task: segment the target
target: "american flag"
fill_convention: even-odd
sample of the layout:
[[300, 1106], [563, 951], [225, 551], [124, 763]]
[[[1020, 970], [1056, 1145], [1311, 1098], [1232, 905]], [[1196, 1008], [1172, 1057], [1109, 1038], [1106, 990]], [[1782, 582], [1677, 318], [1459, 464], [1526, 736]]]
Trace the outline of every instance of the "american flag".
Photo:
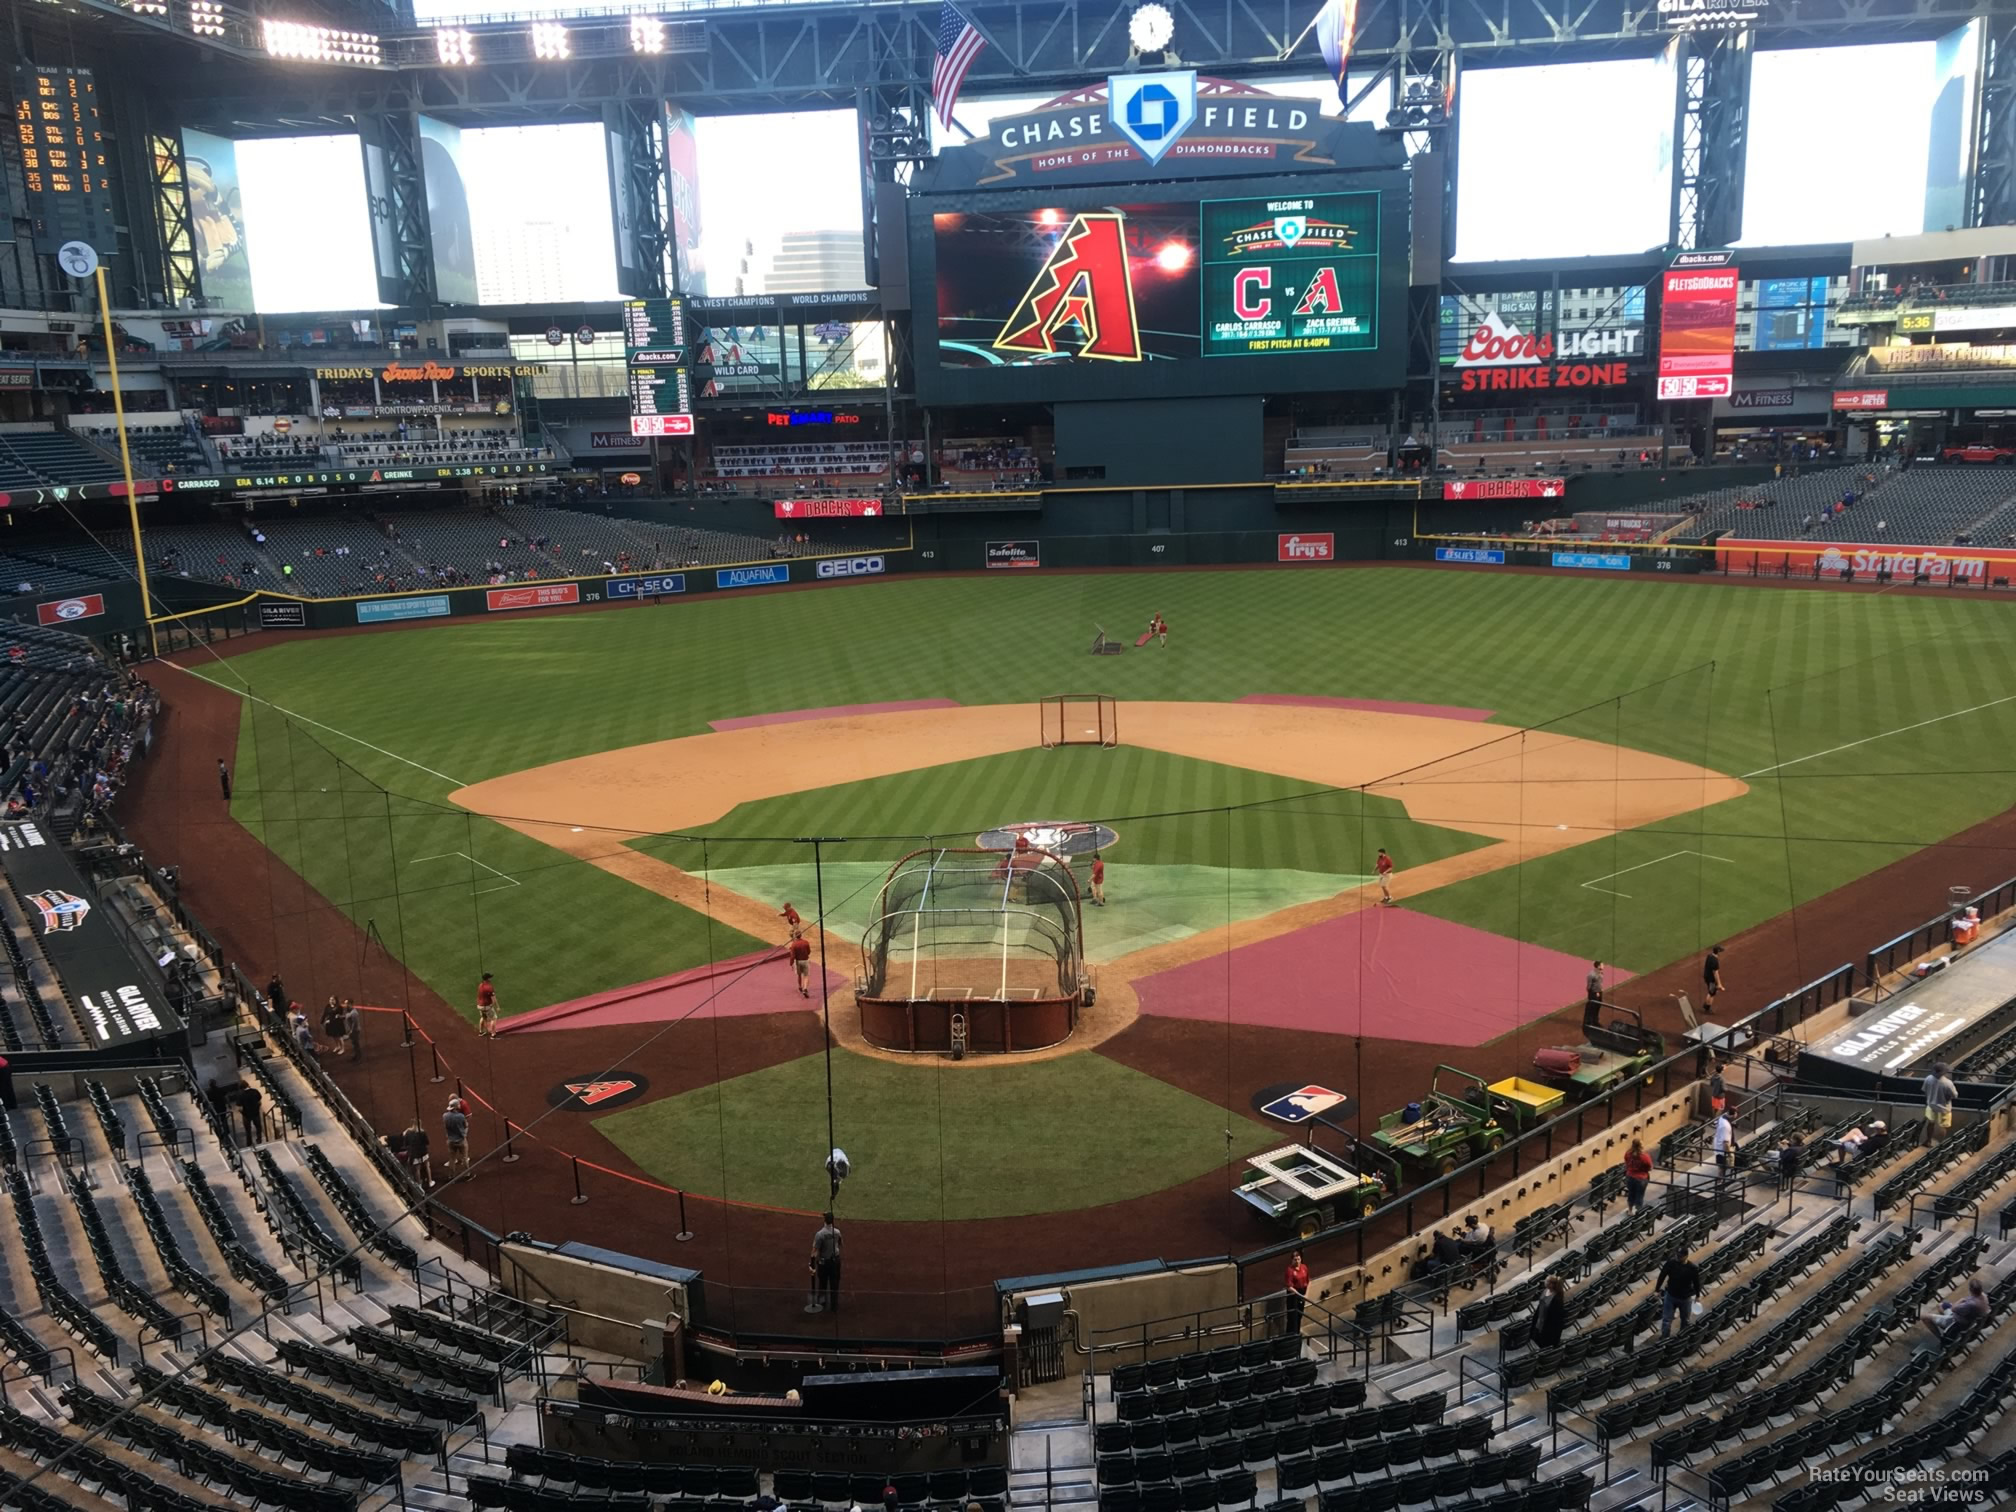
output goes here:
[[966, 74], [987, 44], [976, 28], [952, 4], [945, 4], [941, 9], [931, 90], [934, 103], [941, 123], [950, 126], [957, 99]]

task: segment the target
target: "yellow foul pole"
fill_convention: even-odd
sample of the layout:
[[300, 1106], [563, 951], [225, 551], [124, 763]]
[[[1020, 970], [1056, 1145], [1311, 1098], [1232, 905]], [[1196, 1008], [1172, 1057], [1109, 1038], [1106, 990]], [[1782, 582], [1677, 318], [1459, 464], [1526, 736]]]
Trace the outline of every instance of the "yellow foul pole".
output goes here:
[[106, 347], [133, 546], [150, 653], [159, 651], [141, 536], [141, 525], [117, 360], [115, 339], [111, 320], [105, 270], [101, 263], [94, 271], [101, 321]]

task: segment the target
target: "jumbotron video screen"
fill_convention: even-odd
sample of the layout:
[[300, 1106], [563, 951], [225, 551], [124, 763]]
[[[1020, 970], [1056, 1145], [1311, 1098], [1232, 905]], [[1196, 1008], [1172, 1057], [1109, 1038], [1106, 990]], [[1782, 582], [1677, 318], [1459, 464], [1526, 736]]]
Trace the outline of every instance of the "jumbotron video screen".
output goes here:
[[936, 211], [929, 216], [930, 248], [935, 264], [937, 358], [932, 375], [945, 389], [1008, 396], [1015, 370], [1040, 370], [1042, 385], [1058, 394], [1229, 392], [1244, 387], [1372, 387], [1393, 381], [1401, 335], [1390, 299], [1395, 274], [1404, 275], [1404, 254], [1388, 250], [1390, 236], [1404, 230], [1404, 198], [1370, 188], [1345, 192], [1288, 192], [1179, 202], [1135, 200], [1073, 208], [1066, 204]]

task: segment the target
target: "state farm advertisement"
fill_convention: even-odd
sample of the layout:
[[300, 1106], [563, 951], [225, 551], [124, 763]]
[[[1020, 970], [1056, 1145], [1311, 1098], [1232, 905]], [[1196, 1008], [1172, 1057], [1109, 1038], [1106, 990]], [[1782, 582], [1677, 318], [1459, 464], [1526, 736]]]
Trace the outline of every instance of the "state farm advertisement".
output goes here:
[[1455, 360], [1461, 392], [1497, 392], [1593, 388], [1620, 385], [1629, 380], [1629, 362], [1551, 362], [1556, 353], [1555, 337], [1549, 335], [1536, 338], [1505, 322], [1493, 311], [1478, 325]]
[[860, 498], [830, 499], [829, 498], [773, 500], [774, 517], [780, 519], [833, 518], [879, 516], [884, 512], [881, 499]]
[[1994, 578], [2016, 577], [2016, 548], [1949, 548], [1882, 546], [1853, 543], [1829, 543], [1821, 547], [1812, 542], [1740, 540], [1717, 543], [1718, 566], [1725, 572], [1811, 575], [1817, 572], [1824, 580], [1852, 573], [1855, 580], [1871, 580], [1881, 573], [1910, 582], [1922, 573], [1932, 585], [1984, 587]]
[[1565, 478], [1519, 478], [1452, 480], [1445, 481], [1443, 495], [1444, 500], [1476, 501], [1534, 498], [1561, 498], [1565, 493]]
[[517, 610], [580, 603], [580, 588], [577, 582], [537, 584], [489, 589], [486, 594], [488, 611]]
[[1277, 537], [1277, 560], [1281, 562], [1326, 562], [1334, 560], [1334, 533], [1281, 535]]
[[1662, 277], [1662, 324], [1658, 363], [1658, 397], [1662, 399], [1721, 398], [1732, 394], [1739, 268], [1728, 264], [1728, 253], [1683, 254]]

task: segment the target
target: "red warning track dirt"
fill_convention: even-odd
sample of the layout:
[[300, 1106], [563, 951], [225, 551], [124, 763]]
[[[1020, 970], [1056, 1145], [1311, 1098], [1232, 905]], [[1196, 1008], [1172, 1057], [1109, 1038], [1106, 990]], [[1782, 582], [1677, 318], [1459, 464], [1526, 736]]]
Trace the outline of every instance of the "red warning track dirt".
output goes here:
[[[214, 759], [234, 748], [241, 706], [235, 695], [192, 677], [156, 676], [165, 703], [153, 752], [120, 800], [122, 823], [155, 863], [180, 866], [183, 901], [253, 981], [279, 969], [292, 995], [312, 1002], [331, 992], [408, 1010], [430, 1039], [402, 1049], [392, 1015], [371, 1017], [364, 1062], [331, 1066], [345, 1092], [378, 1128], [392, 1129], [417, 1114], [432, 1119], [458, 1082], [479, 1098], [473, 1138], [479, 1150], [503, 1139], [502, 1115], [522, 1124], [540, 1115], [555, 1084], [617, 1069], [644, 1074], [654, 1095], [672, 1094], [820, 1049], [824, 1038], [816, 1015], [799, 1013], [739, 1019], [743, 1033], [721, 1034], [713, 1023], [672, 1026], [640, 1054], [637, 1026], [590, 1029], [566, 1037], [568, 1060], [558, 1063], [554, 1034], [477, 1040], [470, 1021], [366, 941], [358, 928], [230, 818], [216, 788]], [[1238, 1170], [1231, 1167], [1146, 1198], [1049, 1217], [928, 1224], [849, 1223], [847, 1285], [864, 1305], [841, 1316], [851, 1336], [880, 1326], [899, 1338], [985, 1332], [993, 1318], [992, 1279], [1123, 1260], [1234, 1253], [1271, 1239], [1229, 1194]], [[724, 1325], [806, 1329], [798, 1307], [813, 1218], [688, 1200], [692, 1243], [675, 1243], [680, 1208], [575, 1112], [548, 1119], [514, 1165], [488, 1163], [471, 1180], [442, 1189], [442, 1201], [498, 1234], [521, 1227], [544, 1239], [574, 1238], [699, 1268], [734, 1291], [708, 1293]], [[1936, 912], [1949, 884], [1985, 889], [2016, 873], [2016, 809], [1728, 940], [1725, 1001], [1739, 1014], [1791, 990]], [[1443, 1050], [1411, 1043], [1179, 1020], [1140, 1019], [1097, 1052], [1220, 1103], [1242, 1108], [1254, 1088], [1288, 1079], [1321, 1081], [1352, 1093], [1368, 1111], [1398, 1105], [1422, 1085]], [[1671, 1033], [1679, 1028], [1670, 994], [1694, 987], [1699, 966], [1690, 958], [1626, 984], [1617, 995]], [[1466, 1054], [1486, 1076], [1518, 1072], [1575, 1017], [1572, 1011]], [[571, 1207], [576, 1172], [564, 1151], [580, 1157], [585, 1204]]]

